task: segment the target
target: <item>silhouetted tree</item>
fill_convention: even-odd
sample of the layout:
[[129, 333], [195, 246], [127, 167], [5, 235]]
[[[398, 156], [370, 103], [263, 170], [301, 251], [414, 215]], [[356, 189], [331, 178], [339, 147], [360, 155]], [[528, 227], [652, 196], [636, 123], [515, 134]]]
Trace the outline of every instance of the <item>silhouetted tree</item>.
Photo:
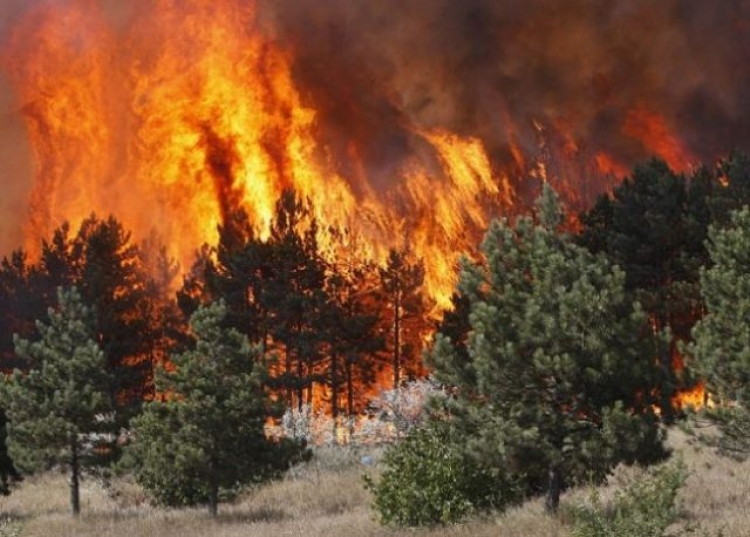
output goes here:
[[325, 290], [325, 266], [318, 247], [317, 224], [312, 215], [310, 204], [300, 200], [292, 190], [286, 190], [278, 200], [270, 237], [267, 242], [269, 271], [264, 280], [259, 299], [263, 309], [268, 312], [268, 325], [271, 338], [281, 354], [284, 372], [275, 380], [289, 392], [288, 403], [295, 402], [300, 409], [303, 404], [311, 402], [314, 383], [324, 381], [318, 370], [322, 355], [324, 333], [322, 325], [324, 311], [329, 300]]
[[4, 258], [0, 264], [0, 369], [7, 373], [16, 368], [24, 370], [26, 366], [16, 354], [13, 340], [14, 334], [27, 338], [36, 338], [36, 319], [45, 320], [48, 308], [54, 304], [45, 294], [38, 268], [27, 261], [26, 255], [21, 249], [12, 253], [10, 257]]
[[376, 304], [377, 282], [373, 281], [376, 274], [375, 266], [371, 263], [364, 263], [349, 259], [345, 260], [329, 270], [326, 289], [330, 300], [323, 319], [325, 334], [327, 361], [325, 375], [325, 381], [330, 390], [331, 413], [335, 424], [340, 413], [342, 395], [345, 395], [347, 416], [352, 417], [355, 413], [355, 390], [365, 391], [374, 384], [376, 376], [376, 355], [385, 348], [383, 339], [378, 333], [379, 318]]
[[138, 247], [131, 242], [131, 236], [116, 219], [99, 220], [92, 216], [83, 222], [74, 243], [74, 251], [79, 251], [79, 278], [72, 283], [79, 286], [84, 301], [94, 309], [96, 320], [96, 340], [104, 353], [114, 380], [112, 394], [120, 412], [118, 418], [123, 422], [137, 410], [146, 395], [152, 392], [149, 380], [152, 370], [149, 352], [150, 341], [154, 336], [142, 314], [145, 308], [144, 303], [150, 299], [146, 293], [147, 284], [141, 267]]
[[176, 296], [173, 290], [175, 280], [179, 273], [179, 264], [168, 254], [167, 248], [153, 231], [142, 243], [138, 251], [140, 268], [145, 287], [144, 291], [145, 299], [138, 301], [140, 319], [144, 320], [144, 328], [147, 334], [144, 340], [148, 363], [152, 367], [145, 382], [146, 387], [145, 394], [150, 400], [154, 395], [154, 372], [157, 366], [167, 363], [169, 354], [178, 349], [183, 349], [189, 342], [186, 319], [178, 305]]
[[269, 342], [270, 330], [269, 321], [270, 317], [269, 306], [263, 298], [267, 283], [275, 272], [271, 255], [271, 247], [257, 237], [244, 211], [239, 210], [231, 216], [231, 220], [219, 229], [220, 238], [216, 253], [216, 262], [208, 264], [205, 272], [207, 286], [213, 296], [220, 297], [227, 304], [227, 323], [249, 338], [251, 342], [260, 344], [265, 354]]
[[414, 373], [419, 371], [418, 356], [420, 349], [420, 336], [427, 314], [421, 288], [424, 282], [424, 267], [422, 263], [410, 261], [407, 251], [391, 249], [384, 267], [379, 268], [382, 290], [382, 296], [386, 309], [384, 317], [389, 324], [387, 342], [391, 355], [391, 365], [393, 372], [393, 384], [395, 389], [400, 386], [404, 370]]

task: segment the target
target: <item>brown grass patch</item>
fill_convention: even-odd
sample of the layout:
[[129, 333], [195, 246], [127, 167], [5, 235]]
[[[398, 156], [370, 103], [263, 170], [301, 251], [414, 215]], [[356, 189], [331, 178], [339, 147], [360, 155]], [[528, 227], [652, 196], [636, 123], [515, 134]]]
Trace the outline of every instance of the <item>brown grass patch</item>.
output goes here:
[[[560, 519], [545, 516], [541, 500], [530, 501], [503, 514], [459, 525], [411, 531], [382, 528], [370, 506], [371, 498], [362, 485], [362, 473], [375, 472], [373, 467], [360, 464], [358, 454], [333, 451], [323, 453], [316, 462], [278, 482], [271, 483], [247, 493], [233, 503], [221, 505], [218, 520], [211, 520], [203, 509], [172, 510], [151, 506], [138, 486], [128, 479], [119, 479], [108, 488], [96, 480], [85, 480], [82, 490], [82, 517], [75, 521], [70, 515], [67, 483], [62, 475], [52, 473], [27, 479], [11, 496], [0, 499], [0, 515], [19, 520], [23, 528], [21, 535], [31, 537], [133, 537], [143, 535], [166, 537], [196, 537], [208, 535], [216, 537], [315, 536], [351, 536], [486, 537], [500, 535], [511, 537], [566, 537], [570, 530]], [[682, 493], [685, 521], [688, 526], [699, 526], [714, 535], [720, 530], [725, 537], [746, 536], [750, 525], [750, 463], [739, 463], [719, 457], [709, 449], [695, 446], [680, 431], [672, 431], [670, 441], [676, 453], [682, 454], [692, 473]], [[563, 496], [563, 503], [585, 501], [587, 490], [575, 490]], [[617, 475], [610, 485], [600, 490], [603, 498], [610, 497], [618, 485]], [[638, 476], [638, 469], [621, 469], [619, 475]]]

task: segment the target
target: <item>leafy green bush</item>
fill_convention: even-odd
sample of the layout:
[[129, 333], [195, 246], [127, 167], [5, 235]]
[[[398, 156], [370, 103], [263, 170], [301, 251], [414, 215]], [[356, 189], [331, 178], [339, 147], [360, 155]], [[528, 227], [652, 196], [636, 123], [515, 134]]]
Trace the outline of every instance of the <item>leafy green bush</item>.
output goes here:
[[458, 440], [445, 424], [433, 423], [424, 428], [414, 430], [401, 442], [391, 447], [385, 454], [383, 460], [386, 469], [377, 483], [366, 475], [366, 487], [375, 494], [375, 508], [384, 524], [408, 527], [441, 524], [457, 521], [469, 515], [502, 508], [521, 499], [522, 489], [518, 481], [495, 469], [485, 467], [463, 449]]
[[677, 520], [678, 514], [677, 494], [685, 482], [688, 474], [686, 467], [681, 460], [662, 466], [651, 471], [646, 479], [630, 483], [622, 492], [618, 493], [610, 506], [604, 506], [596, 491], [592, 492], [589, 505], [580, 505], [570, 509], [574, 520], [573, 536], [578, 537], [663, 537], [668, 527]]

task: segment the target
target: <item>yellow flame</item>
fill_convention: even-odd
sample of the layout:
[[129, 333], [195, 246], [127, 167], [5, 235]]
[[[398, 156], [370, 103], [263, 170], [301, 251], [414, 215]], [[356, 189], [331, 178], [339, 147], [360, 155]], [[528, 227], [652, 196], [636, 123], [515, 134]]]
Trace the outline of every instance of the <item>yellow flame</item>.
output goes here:
[[458, 254], [474, 246], [487, 222], [488, 207], [513, 204], [513, 189], [505, 176], [494, 174], [481, 140], [441, 130], [413, 129], [414, 138], [422, 140], [428, 153], [412, 159], [392, 188], [376, 192], [355, 149], [348, 150], [354, 177], [339, 177], [326, 147], [320, 144], [315, 110], [305, 104], [292, 75], [293, 55], [267, 35], [253, 3], [234, 0], [154, 0], [148, 13], [137, 14], [125, 29], [114, 30], [98, 8], [97, 0], [75, 0], [38, 7], [16, 28], [4, 55], [8, 72], [25, 107], [29, 137], [38, 167], [32, 198], [32, 218], [27, 228], [27, 246], [32, 250], [65, 219], [75, 225], [93, 211], [101, 215], [113, 214], [140, 238], [155, 228], [171, 242], [172, 253], [186, 266], [201, 243], [215, 244], [226, 212], [244, 207], [261, 237], [267, 235], [277, 199], [283, 190], [290, 187], [312, 202], [320, 224], [322, 249], [335, 253], [330, 229], [347, 229], [360, 236], [359, 255], [383, 261], [390, 247], [407, 248], [425, 263], [427, 291], [441, 309], [449, 305]]

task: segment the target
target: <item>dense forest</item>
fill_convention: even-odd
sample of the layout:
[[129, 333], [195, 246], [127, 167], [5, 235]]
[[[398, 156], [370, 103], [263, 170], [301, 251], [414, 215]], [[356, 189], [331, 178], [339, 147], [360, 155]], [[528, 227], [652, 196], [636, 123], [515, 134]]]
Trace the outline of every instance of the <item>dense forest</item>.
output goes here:
[[[79, 469], [114, 459], [137, 459], [139, 480], [166, 504], [207, 502], [215, 515], [220, 496], [238, 485], [261, 480], [310, 455], [302, 444], [265, 438], [263, 425], [287, 409], [310, 406], [328, 413], [335, 423], [367, 412], [373, 394], [432, 374], [448, 395], [430, 406], [428, 426], [405, 441], [403, 449], [428, 450], [430, 442], [472, 451], [458, 454], [457, 467], [470, 466], [464, 476], [484, 478], [491, 467], [503, 493], [491, 489], [476, 505], [501, 506], [532, 494], [547, 494], [547, 509], [556, 512], [561, 490], [584, 479], [602, 479], [616, 462], [652, 462], [666, 457], [660, 425], [680, 419], [686, 395], [698, 393], [704, 401], [743, 401], [747, 326], [729, 319], [744, 319], [746, 250], [731, 247], [750, 241], [746, 207], [750, 201], [750, 158], [738, 152], [715, 164], [680, 175], [659, 159], [644, 163], [576, 219], [567, 217], [554, 192], [543, 184], [533, 213], [494, 220], [477, 250], [465, 252], [451, 309], [438, 315], [424, 290], [424, 266], [409, 247], [391, 250], [383, 264], [352, 254], [348, 230], [336, 230], [335, 256], [321, 250], [312, 203], [288, 189], [277, 202], [269, 236], [260, 237], [242, 210], [225, 216], [216, 245], [198, 245], [193, 266], [184, 274], [168, 253], [169, 238], [152, 235], [138, 244], [115, 216], [90, 215], [76, 231], [66, 223], [40, 244], [38, 260], [19, 249], [3, 259], [0, 269], [0, 364], [8, 379], [1, 400], [7, 416], [8, 449], [2, 455], [5, 489], [22, 473], [56, 464], [70, 465], [76, 492]], [[393, 515], [386, 475], [377, 496], [385, 521], [411, 524], [425, 522]], [[133, 445], [123, 449], [122, 431], [137, 431]], [[744, 430], [734, 417], [723, 421], [730, 431]], [[73, 511], [81, 510], [73, 492]]]

